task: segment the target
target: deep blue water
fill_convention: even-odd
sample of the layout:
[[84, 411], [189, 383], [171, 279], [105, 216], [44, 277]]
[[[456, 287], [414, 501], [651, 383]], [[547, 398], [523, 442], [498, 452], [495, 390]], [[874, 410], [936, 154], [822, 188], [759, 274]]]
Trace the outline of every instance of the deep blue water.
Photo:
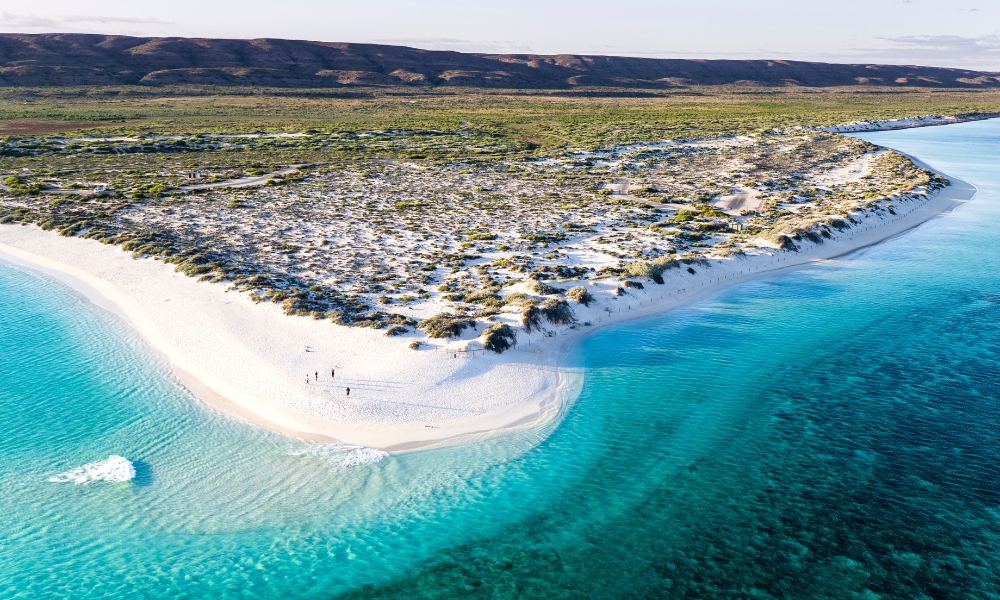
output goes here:
[[[866, 139], [903, 150], [979, 187], [978, 199], [907, 234], [846, 259], [735, 287], [718, 297], [669, 315], [599, 331], [580, 348], [587, 376], [582, 394], [554, 431], [492, 438], [479, 445], [394, 455], [377, 464], [344, 467], [345, 449], [313, 447], [240, 424], [202, 408], [173, 385], [127, 330], [52, 283], [0, 264], [0, 597], [290, 598], [387, 597], [1000, 598], [1000, 362], [1000, 120], [866, 135]], [[137, 466], [131, 482], [54, 483], [47, 478], [113, 454], [125, 455]]]

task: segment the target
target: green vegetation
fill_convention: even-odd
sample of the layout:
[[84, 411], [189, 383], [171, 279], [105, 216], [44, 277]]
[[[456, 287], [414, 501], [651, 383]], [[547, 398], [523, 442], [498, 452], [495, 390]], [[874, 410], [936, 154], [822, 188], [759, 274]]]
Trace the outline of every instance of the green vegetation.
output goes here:
[[571, 309], [565, 300], [558, 298], [548, 298], [539, 307], [539, 311], [550, 323], [558, 325], [566, 325], [574, 322], [575, 318]]
[[388, 328], [385, 333], [385, 336], [389, 337], [393, 337], [405, 334], [409, 330], [405, 326], [396, 324], [398, 325], [393, 325]]
[[430, 338], [452, 338], [459, 337], [463, 331], [469, 327], [475, 327], [475, 319], [466, 315], [462, 315], [449, 313], [439, 313], [439, 314], [420, 322], [417, 327], [427, 333]]
[[[255, 90], [121, 87], [66, 89], [0, 89], [0, 136], [0, 162], [0, 223], [31, 223], [66, 236], [82, 236], [171, 263], [178, 272], [247, 293], [254, 302], [275, 302], [284, 312], [402, 335], [417, 320], [401, 313], [424, 301], [455, 304], [419, 327], [433, 337], [456, 337], [466, 328], [519, 305], [524, 330], [575, 322], [569, 304], [559, 297], [537, 302], [518, 292], [501, 296], [502, 289], [523, 281], [535, 295], [564, 297], [588, 307], [595, 299], [585, 287], [568, 283], [595, 277], [647, 278], [662, 283], [667, 269], [725, 256], [821, 242], [862, 212], [893, 212], [908, 196], [919, 197], [946, 183], [896, 153], [879, 151], [862, 141], [810, 128], [867, 119], [1000, 112], [1000, 91], [851, 88], [823, 89], [683, 88], [626, 93], [603, 90], [523, 92], [446, 89]], [[224, 187], [230, 181], [260, 177], [255, 187]], [[612, 182], [625, 182], [623, 194], [604, 187]]]
[[566, 297], [577, 302], [585, 306], [589, 306], [595, 299], [593, 295], [583, 286], [575, 286], [566, 291]]
[[521, 324], [526, 333], [530, 333], [535, 329], [539, 329], [541, 325], [541, 320], [542, 314], [538, 307], [537, 303], [533, 301], [527, 300], [521, 302], [522, 311], [521, 312]]
[[516, 335], [514, 331], [508, 324], [502, 323], [491, 325], [482, 335], [483, 347], [498, 354], [510, 349], [516, 345]]
[[[348, 90], [235, 89], [190, 86], [149, 88], [124, 86], [75, 88], [9, 88], [0, 90], [0, 121], [14, 120], [24, 132], [23, 121], [58, 122], [90, 126], [87, 134], [112, 135], [238, 133], [409, 131], [468, 132], [497, 142], [486, 147], [469, 145], [473, 156], [518, 156], [562, 153], [570, 140], [576, 149], [595, 149], [660, 139], [685, 139], [737, 134], [796, 126], [823, 126], [865, 119], [888, 119], [937, 114], [996, 112], [1000, 109], [1000, 92], [993, 90], [906, 89], [869, 87], [849, 88], [797, 88], [693, 87], [664, 90], [629, 90], [519, 91], [448, 88], [355, 88]], [[419, 160], [453, 159], [461, 149], [433, 143], [384, 145], [376, 138], [370, 143], [351, 143], [333, 151], [343, 157], [392, 157]], [[275, 151], [289, 150], [275, 141]]]
[[547, 284], [541, 281], [535, 281], [532, 285], [532, 291], [540, 295], [554, 295], [564, 293], [561, 289]]
[[662, 273], [670, 268], [679, 267], [681, 263], [676, 259], [669, 256], [663, 256], [650, 261], [642, 260], [629, 263], [624, 269], [624, 274], [629, 276], [650, 278], [657, 281], [657, 283], [662, 283]]

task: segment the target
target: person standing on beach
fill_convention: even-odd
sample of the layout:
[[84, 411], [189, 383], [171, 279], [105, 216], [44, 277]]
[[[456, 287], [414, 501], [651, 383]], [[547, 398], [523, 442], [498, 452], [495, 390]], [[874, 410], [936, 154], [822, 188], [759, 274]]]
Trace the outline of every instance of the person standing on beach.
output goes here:
[[331, 369], [331, 378], [335, 378], [335, 369]]
[[318, 383], [318, 371], [314, 373], [315, 382], [316, 380]]
[[305, 381], [308, 385], [310, 381], [309, 378], [309, 377], [307, 373], [305, 380]]
[[348, 386], [346, 389], [346, 395], [349, 396], [350, 394], [350, 389]]

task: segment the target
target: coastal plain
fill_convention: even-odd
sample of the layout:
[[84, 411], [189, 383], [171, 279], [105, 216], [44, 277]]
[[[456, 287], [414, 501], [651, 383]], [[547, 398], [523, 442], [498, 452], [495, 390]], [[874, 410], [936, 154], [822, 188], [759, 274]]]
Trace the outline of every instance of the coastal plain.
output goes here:
[[[973, 190], [897, 153], [840, 134], [844, 131], [917, 126], [990, 117], [997, 104], [990, 92], [935, 92], [937, 103], [913, 104], [913, 91], [874, 96], [858, 90], [811, 92], [699, 90], [698, 95], [635, 99], [465, 94], [372, 93], [370, 98], [332, 99], [165, 94], [160, 98], [46, 93], [17, 109], [21, 132], [4, 138], [0, 159], [0, 258], [45, 271], [127, 319], [170, 364], [179, 383], [216, 408], [300, 437], [398, 450], [555, 419], [581, 385], [568, 359], [578, 338], [604, 325], [668, 310], [764, 272], [837, 256], [899, 233], [972, 196]], [[54, 114], [83, 128], [52, 132]], [[92, 118], [113, 109], [120, 114], [94, 129]], [[285, 106], [291, 116], [262, 115], [261, 107]], [[304, 123], [301, 117], [317, 107], [330, 117]]]

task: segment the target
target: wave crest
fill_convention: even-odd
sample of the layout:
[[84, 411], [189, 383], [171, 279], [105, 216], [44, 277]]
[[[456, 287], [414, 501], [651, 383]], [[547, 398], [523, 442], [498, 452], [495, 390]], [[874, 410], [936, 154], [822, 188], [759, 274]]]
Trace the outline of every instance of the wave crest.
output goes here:
[[136, 474], [134, 466], [128, 459], [118, 455], [111, 455], [106, 460], [93, 462], [49, 478], [49, 482], [64, 483], [72, 482], [77, 485], [98, 481], [121, 482], [133, 479]]
[[323, 460], [328, 463], [346, 468], [378, 463], [389, 454], [377, 449], [338, 443], [332, 444], [317, 444], [304, 451], [291, 453], [295, 455], [313, 456]]
[[365, 464], [374, 464], [379, 462], [389, 455], [386, 452], [376, 449], [359, 446], [352, 449], [343, 460], [343, 466], [348, 467], [357, 466]]

